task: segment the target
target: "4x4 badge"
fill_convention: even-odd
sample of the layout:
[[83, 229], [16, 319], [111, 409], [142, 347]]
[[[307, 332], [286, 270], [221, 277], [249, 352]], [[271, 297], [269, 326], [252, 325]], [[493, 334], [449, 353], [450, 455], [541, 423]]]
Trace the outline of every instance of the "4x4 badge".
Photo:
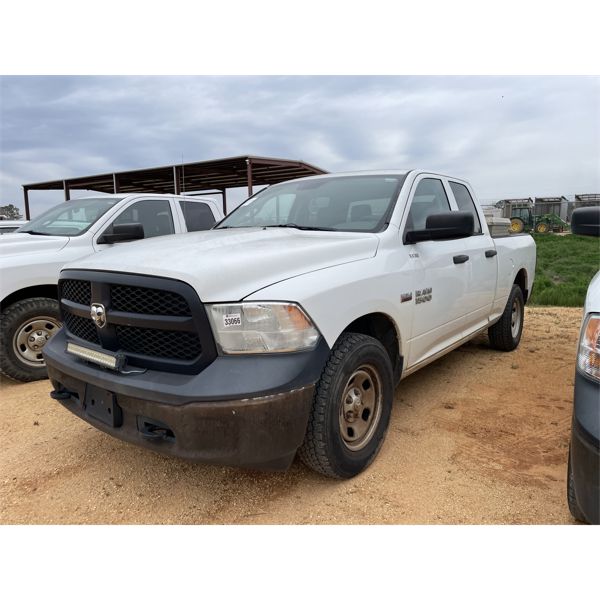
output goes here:
[[93, 303], [91, 306], [91, 317], [94, 322], [98, 328], [103, 328], [106, 324], [106, 313], [104, 305], [97, 303]]

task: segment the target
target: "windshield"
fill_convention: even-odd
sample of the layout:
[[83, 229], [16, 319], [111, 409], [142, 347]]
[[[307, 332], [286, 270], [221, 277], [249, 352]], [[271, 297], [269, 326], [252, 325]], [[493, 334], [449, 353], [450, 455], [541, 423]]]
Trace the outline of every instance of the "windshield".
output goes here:
[[109, 197], [103, 198], [95, 198], [72, 200], [60, 204], [50, 209], [18, 229], [16, 233], [26, 233], [40, 235], [69, 236], [78, 236], [82, 234], [122, 198]]
[[302, 180], [280, 184], [266, 189], [245, 202], [222, 221], [216, 228], [261, 227], [290, 227], [313, 230], [348, 231], [358, 231], [371, 232], [380, 231], [387, 223], [405, 176], [344, 176]]

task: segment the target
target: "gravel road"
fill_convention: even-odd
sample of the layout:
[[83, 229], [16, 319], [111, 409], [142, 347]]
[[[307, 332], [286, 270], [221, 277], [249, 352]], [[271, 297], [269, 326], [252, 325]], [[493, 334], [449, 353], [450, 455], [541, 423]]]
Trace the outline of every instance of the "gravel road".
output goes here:
[[350, 481], [331, 481], [311, 472], [297, 460], [287, 473], [265, 473], [187, 463], [132, 446], [103, 434], [69, 413], [49, 397], [50, 384], [46, 381], [24, 385], [1, 379], [0, 430], [3, 441], [0, 457], [0, 523], [80, 523], [281, 524], [320, 523], [352, 524], [417, 523], [573, 523], [565, 503], [565, 483], [576, 346], [582, 309], [538, 307], [527, 309], [523, 339], [518, 350], [510, 354], [492, 351], [483, 335], [403, 381], [397, 389], [390, 427], [382, 451], [368, 470]]

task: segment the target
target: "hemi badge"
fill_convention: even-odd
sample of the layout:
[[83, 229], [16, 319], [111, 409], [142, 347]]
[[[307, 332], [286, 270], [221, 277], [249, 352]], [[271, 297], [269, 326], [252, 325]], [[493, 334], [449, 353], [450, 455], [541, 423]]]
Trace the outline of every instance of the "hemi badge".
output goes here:
[[402, 293], [401, 296], [401, 303], [407, 302], [412, 300], [413, 296], [412, 292], [408, 292], [410, 293]]

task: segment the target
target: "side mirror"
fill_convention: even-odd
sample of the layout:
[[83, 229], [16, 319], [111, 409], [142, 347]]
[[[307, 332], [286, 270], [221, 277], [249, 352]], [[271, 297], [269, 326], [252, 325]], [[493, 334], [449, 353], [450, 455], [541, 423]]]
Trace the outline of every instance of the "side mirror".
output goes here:
[[600, 206], [592, 206], [590, 207], [583, 207], [574, 210], [571, 217], [571, 231], [573, 234], [600, 237]]
[[97, 244], [109, 244], [126, 241], [144, 239], [144, 230], [142, 224], [138, 223], [126, 223], [122, 224], [114, 224], [109, 233], [104, 233], [98, 240]]
[[428, 215], [425, 229], [409, 231], [405, 234], [405, 243], [411, 244], [422, 241], [459, 239], [472, 236], [474, 232], [474, 218], [472, 213], [465, 211], [455, 211]]

